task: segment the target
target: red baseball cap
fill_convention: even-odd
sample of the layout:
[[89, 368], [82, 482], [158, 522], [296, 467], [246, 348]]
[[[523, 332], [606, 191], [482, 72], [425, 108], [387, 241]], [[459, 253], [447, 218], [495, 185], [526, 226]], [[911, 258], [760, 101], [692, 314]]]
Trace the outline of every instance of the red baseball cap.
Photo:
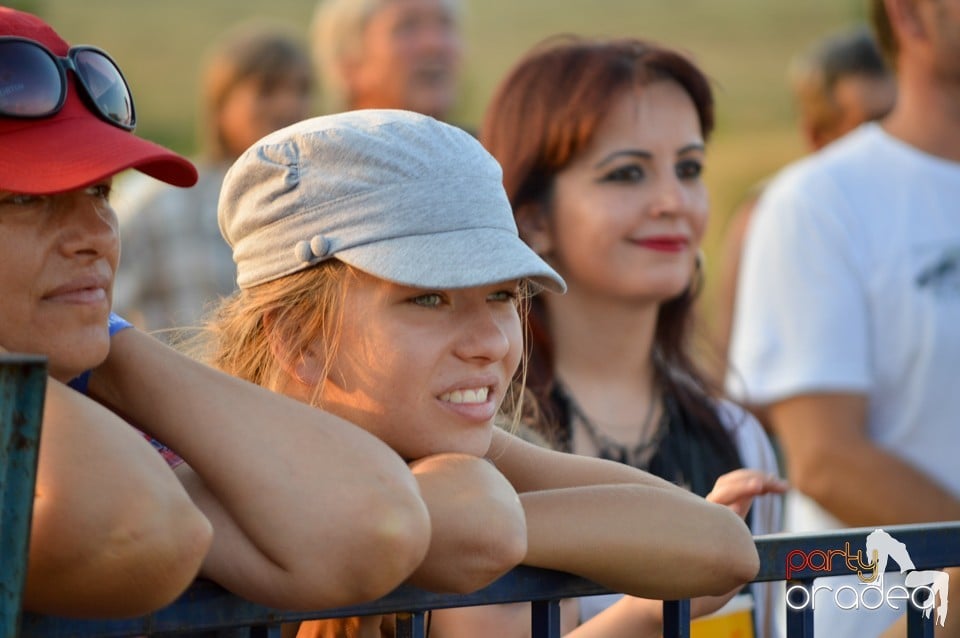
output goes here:
[[[127, 169], [132, 168], [172, 185], [187, 187], [197, 183], [197, 170], [189, 160], [165, 148], [136, 136], [132, 133], [108, 123], [89, 110], [80, 97], [73, 72], [68, 72], [67, 96], [63, 108], [53, 116], [37, 119], [24, 119], [0, 116], [0, 190], [29, 194], [51, 194], [84, 187]], [[38, 42], [59, 56], [66, 56], [70, 46], [49, 26], [36, 16], [0, 6], [0, 36], [17, 36]]]

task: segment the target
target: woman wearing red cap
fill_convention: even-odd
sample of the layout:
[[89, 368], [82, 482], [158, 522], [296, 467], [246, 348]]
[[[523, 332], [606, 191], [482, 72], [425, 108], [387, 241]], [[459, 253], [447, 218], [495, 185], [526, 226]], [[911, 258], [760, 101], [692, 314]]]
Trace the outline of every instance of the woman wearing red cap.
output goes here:
[[330, 415], [217, 372], [175, 352], [110, 313], [111, 291], [120, 253], [115, 215], [109, 203], [111, 179], [130, 167], [176, 186], [192, 186], [197, 172], [186, 159], [131, 134], [136, 120], [130, 90], [112, 59], [92, 47], [70, 47], [48, 25], [31, 15], [0, 7], [0, 285], [0, 351], [45, 354], [49, 371], [24, 605], [34, 611], [76, 616], [136, 615], [170, 603], [199, 572], [251, 600], [278, 607], [307, 609], [356, 603], [383, 595], [405, 579], [421, 561], [429, 543], [429, 520], [412, 475], [399, 456], [366, 432]]

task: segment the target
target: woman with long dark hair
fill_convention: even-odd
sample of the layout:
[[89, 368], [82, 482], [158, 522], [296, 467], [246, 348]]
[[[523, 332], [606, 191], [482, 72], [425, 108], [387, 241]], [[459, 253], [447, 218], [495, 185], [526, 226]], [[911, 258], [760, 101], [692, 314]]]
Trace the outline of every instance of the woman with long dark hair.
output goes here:
[[[775, 497], [754, 498], [784, 489], [770, 445], [755, 419], [731, 403], [721, 399], [689, 353], [695, 301], [702, 279], [700, 248], [708, 217], [708, 197], [702, 177], [707, 140], [714, 126], [714, 104], [709, 80], [688, 58], [671, 49], [636, 39], [596, 41], [565, 37], [538, 46], [515, 66], [496, 91], [481, 128], [481, 141], [503, 166], [505, 186], [523, 239], [564, 277], [570, 289], [565, 296], [535, 296], [528, 324], [532, 345], [528, 383], [541, 404], [536, 426], [556, 446], [566, 451], [616, 460], [649, 471], [713, 501], [728, 505], [747, 518], [755, 534], [774, 531], [780, 520]], [[607, 603], [583, 600], [580, 618], [588, 619]]]

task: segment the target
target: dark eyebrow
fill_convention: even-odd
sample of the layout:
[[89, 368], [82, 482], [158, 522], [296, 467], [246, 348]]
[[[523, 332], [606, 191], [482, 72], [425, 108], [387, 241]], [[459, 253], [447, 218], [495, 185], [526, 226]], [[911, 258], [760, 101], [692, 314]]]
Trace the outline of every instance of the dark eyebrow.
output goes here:
[[678, 150], [678, 154], [681, 155], [693, 151], [705, 152], [706, 150], [705, 144], [701, 143], [692, 143], [682, 147]]
[[619, 158], [623, 157], [627, 157], [643, 159], [652, 159], [652, 153], [640, 150], [620, 150], [612, 153], [603, 158], [594, 165], [594, 169], [599, 169]]
[[[624, 157], [643, 159], [652, 159], [652, 152], [636, 149], [629, 149], [616, 151], [603, 158], [594, 165], [594, 169], [600, 169], [617, 159]], [[677, 154], [682, 155], [694, 151], [705, 152], [705, 145], [701, 143], [692, 143], [678, 149]]]

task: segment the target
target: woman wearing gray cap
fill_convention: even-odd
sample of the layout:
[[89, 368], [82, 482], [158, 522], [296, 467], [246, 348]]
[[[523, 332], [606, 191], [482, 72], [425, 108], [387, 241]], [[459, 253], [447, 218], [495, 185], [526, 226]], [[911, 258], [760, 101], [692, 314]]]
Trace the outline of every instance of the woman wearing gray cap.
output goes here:
[[[113, 176], [131, 167], [176, 186], [191, 186], [198, 176], [188, 160], [132, 134], [136, 119], [130, 90], [114, 61], [93, 47], [71, 47], [36, 16], [0, 7], [0, 299], [0, 351], [45, 355], [48, 372], [24, 601], [27, 610], [73, 616], [129, 616], [146, 613], [171, 602], [199, 573], [250, 599], [274, 606], [312, 609], [371, 600], [392, 590], [420, 563], [429, 543], [429, 520], [412, 474], [402, 460], [382, 442], [341, 419], [238, 380], [177, 353], [110, 313], [112, 289], [120, 254], [116, 215], [109, 202]], [[377, 472], [366, 471], [364, 463], [376, 464]]]
[[[234, 250], [240, 291], [222, 304], [212, 325], [214, 363], [228, 372], [344, 417], [380, 437], [411, 464], [430, 512], [432, 529], [430, 549], [411, 581], [428, 589], [462, 592], [485, 585], [517, 563], [576, 573], [619, 591], [664, 598], [720, 594], [752, 578], [759, 564], [747, 527], [735, 513], [625, 464], [552, 451], [523, 441], [506, 431], [518, 421], [523, 382], [522, 312], [529, 295], [540, 290], [564, 291], [563, 279], [519, 239], [497, 162], [469, 134], [425, 116], [401, 111], [370, 110], [310, 119], [269, 135], [247, 150], [227, 173], [219, 207], [221, 231]], [[301, 627], [302, 636], [326, 635], [338, 621], [320, 621]], [[373, 630], [375, 620], [353, 621]]]

